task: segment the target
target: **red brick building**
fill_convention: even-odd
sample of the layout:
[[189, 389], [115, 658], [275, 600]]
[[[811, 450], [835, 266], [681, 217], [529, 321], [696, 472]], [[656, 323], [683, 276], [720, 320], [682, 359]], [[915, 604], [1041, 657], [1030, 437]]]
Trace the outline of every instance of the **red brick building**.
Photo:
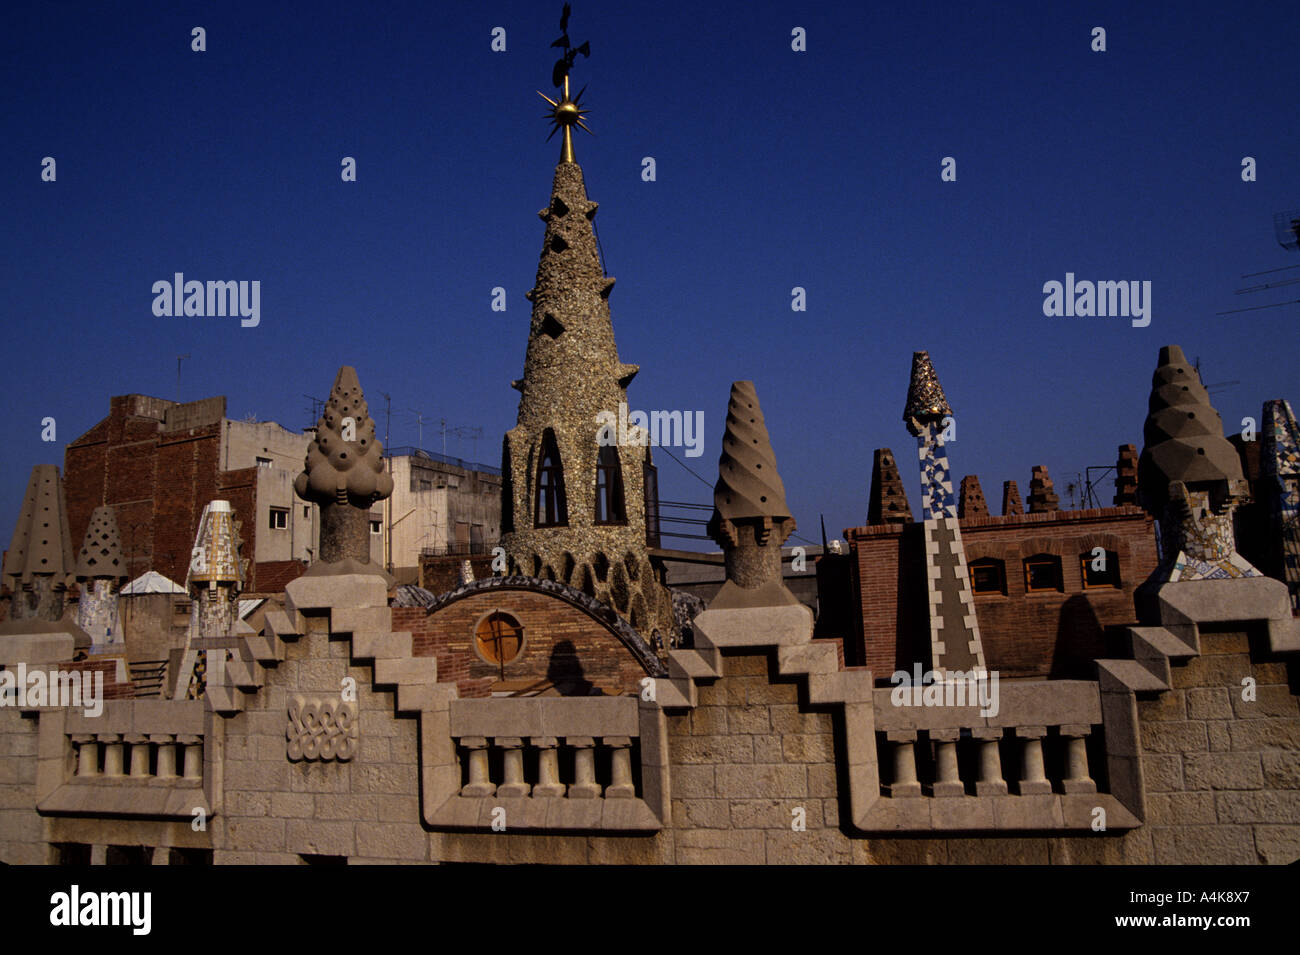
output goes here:
[[485, 697], [496, 694], [570, 696], [640, 694], [645, 676], [663, 676], [666, 672], [645, 640], [612, 611], [576, 589], [553, 581], [501, 577], [480, 579], [439, 597], [430, 607], [393, 607], [393, 627], [412, 634], [414, 656], [435, 656], [440, 680], [457, 684], [460, 698]]
[[[1135, 506], [962, 518], [960, 524], [987, 664], [1006, 678], [1085, 678], [1091, 659], [1108, 656], [1107, 631], [1137, 624], [1132, 593], [1157, 566], [1152, 519]], [[928, 647], [914, 643], [928, 632], [923, 531], [921, 524], [883, 524], [845, 530], [851, 554], [846, 558], [848, 601], [836, 593], [823, 593], [823, 613], [844, 601], [841, 617], [856, 629], [856, 640], [846, 640], [846, 658], [868, 666], [880, 679], [928, 657]]]
[[[64, 461], [64, 481], [71, 535], [79, 543], [97, 505], [114, 506], [128, 575], [133, 578], [151, 569], [183, 584], [195, 535], [204, 507], [213, 499], [229, 500], [242, 524], [243, 553], [250, 561], [245, 591], [282, 590], [285, 583], [302, 572], [303, 565], [297, 560], [254, 562], [261, 525], [257, 519], [259, 471], [273, 463], [284, 471], [296, 466], [291, 454], [279, 449], [265, 450], [266, 458], [248, 459], [249, 466], [227, 469], [222, 465], [249, 457], [242, 453], [231, 455], [228, 432], [232, 423], [225, 417], [226, 398], [216, 397], [183, 404], [137, 394], [112, 397], [108, 416], [67, 446]], [[296, 518], [303, 509], [300, 501], [297, 508], [284, 508], [287, 518]]]

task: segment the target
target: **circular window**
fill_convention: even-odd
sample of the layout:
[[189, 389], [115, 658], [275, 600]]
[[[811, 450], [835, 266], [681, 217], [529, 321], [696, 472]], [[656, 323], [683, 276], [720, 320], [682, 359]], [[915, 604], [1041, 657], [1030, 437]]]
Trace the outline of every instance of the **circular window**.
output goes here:
[[518, 656], [523, 646], [523, 628], [517, 619], [510, 614], [500, 611], [493, 611], [482, 618], [477, 625], [475, 632], [475, 647], [480, 656], [487, 662], [502, 666], [510, 662]]

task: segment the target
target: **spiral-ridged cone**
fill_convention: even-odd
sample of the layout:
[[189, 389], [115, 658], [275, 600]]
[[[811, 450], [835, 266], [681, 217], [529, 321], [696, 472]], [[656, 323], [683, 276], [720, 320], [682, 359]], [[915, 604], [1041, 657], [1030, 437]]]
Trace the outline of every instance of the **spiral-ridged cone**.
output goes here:
[[295, 490], [300, 498], [318, 503], [350, 503], [355, 506], [366, 507], [389, 496], [393, 489], [392, 477], [384, 472], [381, 443], [376, 440], [375, 428], [354, 368], [345, 365], [339, 371], [317, 427], [316, 438], [309, 447], [304, 470], [295, 480]]
[[918, 433], [912, 422], [924, 422], [928, 420], [939, 420], [953, 413], [940, 384], [936, 373], [927, 351], [916, 351], [914, 354], [907, 401], [903, 415], [909, 429], [914, 435]]
[[76, 564], [75, 575], [80, 581], [98, 578], [113, 578], [125, 581], [127, 576], [121, 550], [120, 534], [115, 515], [115, 508], [111, 506], [96, 507], [91, 517]]
[[732, 384], [722, 450], [719, 462], [719, 476], [714, 495], [715, 511], [712, 524], [720, 518], [732, 521], [765, 518], [784, 520], [792, 516], [786, 502], [784, 487], [776, 467], [776, 461], [754, 386], [751, 381], [739, 381]]
[[1210, 402], [1208, 393], [1178, 346], [1172, 345], [1161, 348], [1158, 366], [1153, 376], [1148, 416], [1144, 425], [1144, 445], [1138, 468], [1138, 493], [1147, 509], [1158, 513], [1167, 501], [1170, 482], [1196, 483], [1243, 480], [1240, 457], [1223, 435], [1221, 418]]

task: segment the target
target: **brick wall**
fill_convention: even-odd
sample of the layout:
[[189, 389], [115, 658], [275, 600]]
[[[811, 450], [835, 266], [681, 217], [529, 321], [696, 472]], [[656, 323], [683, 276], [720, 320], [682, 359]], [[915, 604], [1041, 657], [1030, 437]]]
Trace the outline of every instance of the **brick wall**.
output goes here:
[[582, 610], [551, 594], [514, 590], [503, 590], [470, 595], [428, 615], [422, 608], [393, 608], [394, 629], [413, 633], [414, 654], [437, 657], [439, 681], [456, 682], [462, 697], [487, 696], [501, 675], [498, 667], [483, 660], [473, 648], [474, 631], [481, 617], [497, 609], [512, 614], [524, 628], [525, 642], [521, 655], [505, 667], [506, 680], [564, 684], [579, 696], [584, 688], [593, 687], [607, 694], [639, 693], [645, 670], [613, 632]]
[[94, 656], [83, 660], [58, 664], [58, 669], [65, 672], [82, 672], [88, 675], [82, 679], [95, 679], [90, 675], [97, 671], [103, 673], [103, 694], [101, 698], [105, 700], [132, 699], [135, 694], [135, 684], [130, 681], [129, 670], [125, 682], [117, 683], [117, 659]]
[[[73, 547], [78, 549], [95, 507], [106, 504], [115, 506], [127, 573], [132, 579], [151, 569], [183, 584], [203, 507], [215, 498], [230, 500], [242, 527], [244, 557], [253, 555], [256, 541], [256, 468], [224, 472], [220, 470], [221, 419], [212, 420], [217, 398], [182, 406], [190, 411], [178, 418], [198, 422], [195, 427], [162, 429], [158, 400], [129, 395], [112, 397], [109, 416], [66, 447], [64, 463], [64, 482]], [[245, 590], [257, 590], [256, 566], [251, 564]]]
[[[1115, 508], [961, 519], [961, 527], [967, 562], [986, 557], [1001, 560], [1005, 566], [1006, 594], [974, 597], [987, 663], [1007, 677], [1092, 678], [1091, 660], [1117, 653], [1107, 629], [1118, 639], [1119, 629], [1136, 623], [1132, 594], [1157, 564], [1152, 520], [1137, 507]], [[928, 633], [921, 524], [873, 526], [846, 530], [855, 558], [855, 604], [861, 624], [861, 657], [879, 678], [928, 655], [928, 649], [917, 644], [917, 636]], [[1042, 551], [1061, 557], [1063, 592], [1026, 593], [1021, 560]], [[1084, 589], [1080, 556], [1099, 546], [1115, 553], [1119, 564], [1121, 587]]]

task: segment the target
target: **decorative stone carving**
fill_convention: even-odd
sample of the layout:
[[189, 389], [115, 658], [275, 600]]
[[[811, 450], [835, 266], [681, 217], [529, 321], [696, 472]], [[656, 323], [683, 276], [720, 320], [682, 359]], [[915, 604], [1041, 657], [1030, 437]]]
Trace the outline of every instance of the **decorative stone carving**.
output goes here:
[[785, 499], [785, 493], [753, 382], [737, 381], [732, 384], [719, 464], [719, 478], [714, 491], [714, 509], [705, 531], [723, 550], [727, 579], [709, 606], [713, 609], [794, 605], [799, 602], [786, 587], [782, 577], [781, 546], [797, 526]]
[[1163, 346], [1153, 380], [1147, 419], [1144, 426], [1144, 446], [1138, 467], [1138, 498], [1143, 507], [1159, 521], [1162, 562], [1152, 579], [1168, 581], [1235, 578], [1261, 575], [1237, 550], [1233, 521], [1236, 508], [1251, 497], [1237, 452], [1223, 436], [1221, 417], [1209, 402], [1208, 392], [1178, 346]]
[[73, 553], [62, 485], [57, 467], [51, 465], [37, 465], [32, 470], [22, 508], [3, 567], [5, 582], [13, 593], [9, 621], [33, 621], [58, 622], [63, 615], [65, 594], [73, 569]]
[[320, 564], [331, 565], [336, 573], [379, 572], [370, 565], [369, 510], [374, 503], [389, 496], [393, 489], [393, 478], [385, 472], [382, 450], [355, 369], [345, 365], [339, 371], [317, 427], [315, 439], [309, 447], [304, 469], [295, 482], [295, 493], [302, 499], [319, 505], [321, 513]]
[[332, 760], [347, 761], [355, 755], [359, 742], [359, 725], [357, 703], [331, 696], [321, 697], [309, 697], [299, 694], [289, 698], [287, 734], [287, 758], [292, 761]]

